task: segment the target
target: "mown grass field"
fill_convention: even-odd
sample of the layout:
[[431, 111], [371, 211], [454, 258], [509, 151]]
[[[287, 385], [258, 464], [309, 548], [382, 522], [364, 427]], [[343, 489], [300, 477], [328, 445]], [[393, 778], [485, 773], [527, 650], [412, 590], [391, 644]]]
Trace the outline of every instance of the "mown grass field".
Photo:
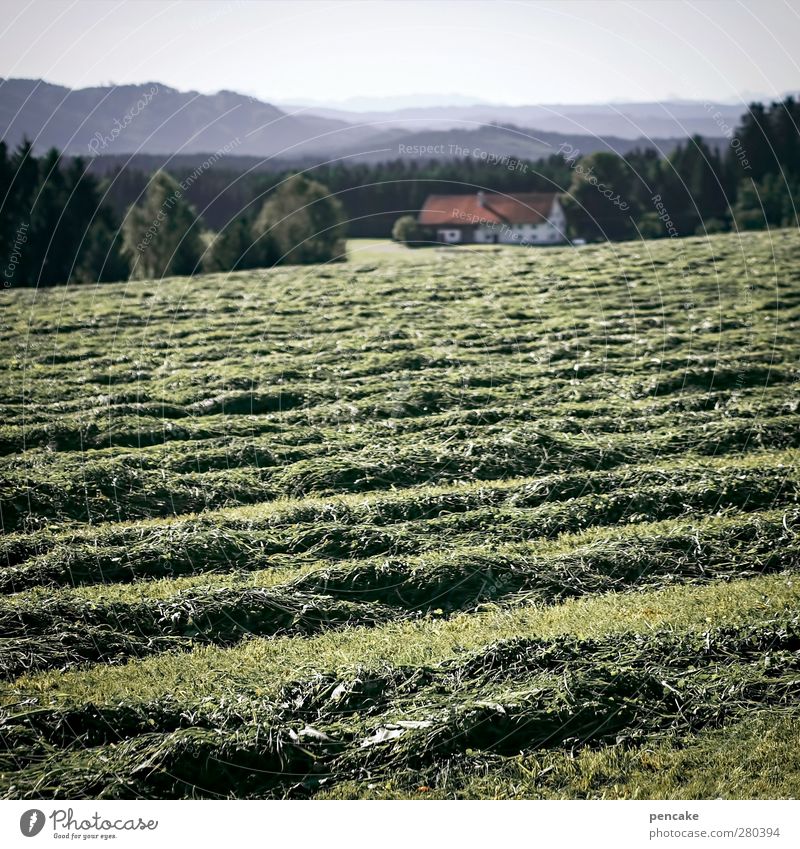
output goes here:
[[343, 264], [137, 283], [6, 292], [2, 324], [0, 612], [2, 692], [0, 783], [6, 798], [254, 797], [327, 798], [800, 798], [800, 656], [798, 356], [800, 349], [800, 235], [777, 232], [547, 250], [425, 252], [394, 262], [391, 252]]

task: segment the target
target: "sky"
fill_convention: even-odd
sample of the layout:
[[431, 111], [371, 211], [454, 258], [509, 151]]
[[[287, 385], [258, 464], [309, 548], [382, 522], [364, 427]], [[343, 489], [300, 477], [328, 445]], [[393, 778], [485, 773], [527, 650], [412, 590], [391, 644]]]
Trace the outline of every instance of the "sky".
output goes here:
[[40, 78], [72, 87], [157, 81], [176, 88], [211, 93], [227, 88], [271, 102], [336, 104], [360, 97], [362, 106], [373, 106], [369, 99], [415, 96], [420, 102], [445, 100], [442, 95], [457, 94], [470, 100], [513, 105], [543, 103], [592, 103], [697, 99], [738, 103], [800, 89], [800, 0], [716, 0], [621, 2], [586, 0], [525, 2], [501, 0], [429, 1], [357, 0], [353, 2], [218, 0], [0, 0], [0, 77]]

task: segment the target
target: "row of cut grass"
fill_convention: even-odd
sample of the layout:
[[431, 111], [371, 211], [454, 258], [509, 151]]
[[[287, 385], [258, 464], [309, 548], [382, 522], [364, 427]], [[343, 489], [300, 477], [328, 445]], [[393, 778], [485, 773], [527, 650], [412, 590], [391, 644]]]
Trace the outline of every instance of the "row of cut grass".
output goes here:
[[[436, 547], [457, 548], [476, 544], [487, 531], [502, 535], [506, 543], [554, 536], [592, 526], [659, 520], [683, 515], [728, 510], [756, 511], [797, 502], [798, 482], [793, 465], [765, 463], [747, 468], [726, 467], [719, 463], [675, 473], [654, 469], [552, 476], [531, 483], [422, 493], [420, 499], [355, 502], [352, 509], [339, 503], [266, 513], [266, 521], [231, 527], [203, 517], [174, 524], [116, 530], [81, 541], [72, 536], [39, 555], [0, 571], [0, 589], [8, 592], [42, 584], [83, 584], [168, 576], [214, 570], [261, 569], [286, 555], [355, 560], [377, 555], [411, 555]], [[8, 561], [30, 553], [30, 539], [18, 538], [6, 544]]]
[[[204, 795], [250, 795], [271, 790], [306, 795], [324, 784], [358, 776], [438, 775], [473, 750], [510, 755], [521, 750], [559, 749], [568, 741], [581, 748], [623, 739], [634, 745], [656, 734], [678, 730], [685, 734], [734, 721], [758, 709], [794, 706], [800, 693], [799, 660], [800, 633], [797, 617], [697, 633], [641, 635], [620, 646], [618, 639], [577, 640], [573, 637], [497, 643], [458, 662], [416, 670], [393, 668], [343, 679], [320, 676], [290, 684], [273, 700], [191, 707], [166, 717], [171, 730], [159, 730], [148, 707], [114, 709], [128, 724], [115, 723], [118, 742], [95, 744], [113, 729], [98, 728], [96, 712], [70, 715], [77, 729], [40, 711], [17, 714], [4, 724], [11, 755], [29, 761], [10, 774], [12, 793], [29, 795], [31, 786], [54, 785], [53, 796], [94, 794], [101, 779], [105, 798], [136, 790], [141, 794], [185, 795], [188, 774], [200, 751], [207, 766], [194, 775], [195, 792]], [[61, 736], [68, 726], [75, 737], [62, 753], [63, 762], [30, 754], [26, 739], [37, 729], [50, 739]], [[76, 794], [75, 778], [88, 757], [97, 774]], [[269, 769], [255, 776], [251, 769], [257, 758]], [[143, 773], [140, 765], [144, 758], [153, 768]]]
[[381, 561], [317, 569], [268, 588], [255, 586], [202, 587], [185, 589], [166, 599], [112, 600], [98, 596], [90, 600], [70, 592], [53, 595], [16, 596], [0, 606], [0, 628], [7, 638], [0, 650], [0, 671], [10, 678], [32, 669], [71, 665], [102, 659], [108, 662], [202, 644], [227, 645], [248, 636], [288, 633], [299, 635], [356, 624], [375, 624], [433, 610], [450, 613], [493, 600], [510, 600], [552, 604], [565, 598], [690, 582], [695, 584], [800, 568], [800, 550], [785, 515], [776, 515], [771, 521], [761, 514], [655, 536], [629, 535], [627, 539], [597, 539], [591, 544], [543, 557], [535, 546], [484, 547], [410, 560]]

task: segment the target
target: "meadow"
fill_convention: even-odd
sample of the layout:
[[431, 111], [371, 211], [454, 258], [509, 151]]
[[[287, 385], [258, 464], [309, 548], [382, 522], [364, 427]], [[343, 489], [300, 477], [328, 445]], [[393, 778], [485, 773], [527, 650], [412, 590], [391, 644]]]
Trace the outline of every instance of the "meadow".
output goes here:
[[800, 234], [779, 231], [549, 249], [409, 250], [364, 243], [346, 263], [113, 284], [4, 291], [0, 444], [0, 793], [9, 798], [800, 798], [800, 439], [797, 386], [800, 343]]

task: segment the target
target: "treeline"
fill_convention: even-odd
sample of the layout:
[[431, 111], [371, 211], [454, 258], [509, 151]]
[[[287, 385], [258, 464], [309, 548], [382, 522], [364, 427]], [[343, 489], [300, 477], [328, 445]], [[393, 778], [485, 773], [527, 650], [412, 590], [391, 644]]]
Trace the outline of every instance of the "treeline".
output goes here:
[[122, 255], [118, 221], [111, 207], [103, 203], [100, 182], [87, 173], [85, 160], [73, 159], [66, 165], [54, 149], [39, 159], [33, 156], [31, 142], [25, 142], [10, 155], [5, 143], [0, 142], [0, 242], [4, 263], [2, 280], [4, 287], [55, 284], [69, 281], [86, 282], [119, 280], [127, 277], [128, 264]]
[[158, 278], [166, 276], [267, 267], [282, 264], [303, 264], [339, 261], [346, 258], [344, 215], [341, 206], [324, 185], [301, 174], [291, 175], [267, 197], [261, 206], [242, 211], [215, 234], [203, 230], [202, 221], [186, 197], [187, 181], [179, 182], [164, 171], [158, 171], [149, 182], [141, 202], [131, 207], [123, 222], [124, 252], [131, 262], [130, 275], [137, 278]]
[[[325, 185], [341, 204], [346, 218], [348, 235], [352, 237], [387, 238], [395, 219], [405, 211], [419, 211], [429, 193], [452, 194], [474, 191], [479, 187], [498, 192], [532, 191], [557, 191], [569, 185], [571, 173], [562, 156], [554, 155], [542, 161], [514, 161], [512, 168], [504, 168], [476, 159], [422, 161], [402, 159], [376, 164], [339, 164], [316, 166], [309, 164], [303, 171], [316, 181]], [[296, 169], [286, 168], [277, 171], [255, 170], [245, 173], [222, 159], [191, 184], [185, 194], [210, 229], [219, 231], [240, 214], [252, 215], [268, 195]], [[117, 167], [108, 177], [110, 202], [119, 215], [123, 215], [148, 184], [149, 174]], [[180, 183], [193, 174], [191, 166], [170, 167], [170, 171]]]
[[564, 202], [573, 235], [589, 239], [624, 239], [642, 237], [683, 236], [736, 229], [760, 229], [771, 226], [797, 226], [795, 203], [800, 196], [800, 104], [791, 97], [767, 107], [753, 103], [737, 128], [720, 127], [729, 139], [724, 150], [714, 150], [696, 135], [664, 158], [653, 150], [635, 151], [625, 157], [607, 153], [595, 153], [582, 157], [578, 151], [561, 151], [573, 172]]
[[197, 180], [190, 176], [179, 181], [163, 170], [143, 179], [141, 188], [130, 206], [121, 212], [109, 199], [110, 181], [101, 181], [91, 174], [86, 161], [80, 158], [64, 161], [56, 149], [37, 159], [33, 154], [31, 143], [26, 141], [11, 155], [0, 141], [0, 241], [4, 258], [3, 287], [42, 286], [71, 282], [101, 282], [272, 266], [283, 263], [300, 264], [341, 260], [345, 257], [344, 210], [325, 186], [300, 174], [289, 175], [261, 202], [239, 210], [218, 234], [209, 231], [187, 195]]

